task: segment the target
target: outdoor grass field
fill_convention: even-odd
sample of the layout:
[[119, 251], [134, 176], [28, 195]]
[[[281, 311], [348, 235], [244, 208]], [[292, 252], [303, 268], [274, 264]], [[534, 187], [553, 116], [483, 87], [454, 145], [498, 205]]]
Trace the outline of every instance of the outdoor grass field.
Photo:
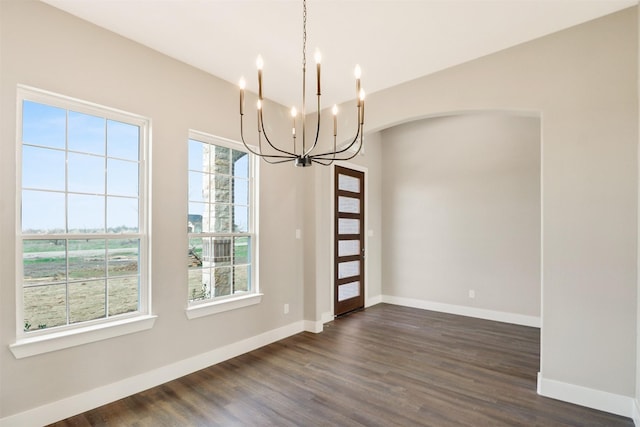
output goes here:
[[[23, 246], [23, 276], [24, 330], [32, 331], [124, 314], [138, 310], [140, 274], [139, 269], [139, 243], [137, 239], [56, 239], [25, 239]], [[191, 239], [188, 261], [188, 288], [185, 297], [192, 301], [207, 300], [213, 297], [221, 297], [250, 290], [250, 243], [248, 237], [236, 237], [232, 246], [229, 238], [206, 238]], [[215, 244], [222, 242], [226, 244], [223, 253], [216, 252], [215, 256], [206, 257], [204, 247], [212, 245], [213, 239], [218, 239]], [[211, 284], [214, 284], [212, 296]]]

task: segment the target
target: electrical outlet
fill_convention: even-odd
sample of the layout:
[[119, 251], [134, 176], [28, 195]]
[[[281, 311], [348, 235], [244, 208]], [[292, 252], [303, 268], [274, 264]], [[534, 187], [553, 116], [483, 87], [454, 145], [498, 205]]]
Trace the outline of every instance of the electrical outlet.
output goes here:
[[284, 314], [288, 314], [289, 312], [289, 304], [287, 303], [284, 304], [284, 308], [283, 310]]
[[475, 297], [475, 290], [469, 290], [468, 294], [469, 298], [470, 298], [474, 299]]

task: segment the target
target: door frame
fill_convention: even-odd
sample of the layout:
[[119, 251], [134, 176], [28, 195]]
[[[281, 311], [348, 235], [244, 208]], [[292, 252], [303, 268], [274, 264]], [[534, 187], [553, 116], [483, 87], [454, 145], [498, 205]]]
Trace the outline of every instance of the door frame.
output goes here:
[[330, 224], [331, 238], [329, 244], [329, 252], [331, 255], [330, 278], [331, 276], [330, 285], [331, 311], [330, 310], [331, 321], [335, 316], [335, 240], [335, 220], [334, 216], [335, 212], [335, 166], [338, 166], [358, 171], [364, 173], [364, 234], [364, 246], [365, 250], [364, 269], [364, 281], [363, 285], [364, 299], [364, 308], [371, 306], [368, 302], [369, 288], [368, 290], [369, 264], [367, 260], [367, 255], [369, 248], [369, 239], [371, 231], [368, 227], [369, 221], [369, 196], [368, 169], [367, 167], [344, 161], [337, 161], [331, 164], [329, 201], [328, 206], [330, 210]]

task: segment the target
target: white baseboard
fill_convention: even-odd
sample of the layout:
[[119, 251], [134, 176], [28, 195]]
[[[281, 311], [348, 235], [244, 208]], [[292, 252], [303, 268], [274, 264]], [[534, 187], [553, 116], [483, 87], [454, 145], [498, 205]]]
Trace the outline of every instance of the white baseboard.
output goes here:
[[634, 421], [638, 426], [637, 415], [637, 402], [632, 397], [620, 395], [563, 382], [543, 378], [540, 372], [538, 374], [537, 391], [539, 395], [603, 411], [630, 418], [634, 416]]
[[374, 297], [372, 297], [367, 299], [365, 303], [365, 307], [369, 307], [382, 303], [382, 295], [378, 295]]
[[636, 427], [640, 427], [640, 397], [639, 397], [634, 400], [632, 418]]
[[321, 320], [323, 324], [326, 323], [333, 321], [335, 318], [334, 314], [330, 312], [323, 312], [321, 316]]
[[541, 327], [541, 322], [540, 317], [491, 310], [472, 307], [449, 304], [409, 298], [386, 295], [382, 295], [381, 300], [385, 303], [447, 313], [483, 319], [539, 328]]
[[67, 398], [0, 419], [0, 427], [25, 427], [46, 425], [72, 416], [151, 388], [191, 373], [200, 370], [304, 331], [304, 321], [299, 321], [225, 346], [166, 366]]
[[316, 321], [304, 320], [304, 331], [309, 332], [315, 333], [319, 333], [323, 331], [323, 322], [321, 321]]

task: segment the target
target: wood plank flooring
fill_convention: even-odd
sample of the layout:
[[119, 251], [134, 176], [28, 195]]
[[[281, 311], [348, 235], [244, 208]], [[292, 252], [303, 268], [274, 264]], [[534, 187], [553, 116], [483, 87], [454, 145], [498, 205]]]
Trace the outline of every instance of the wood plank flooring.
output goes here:
[[539, 369], [539, 329], [384, 304], [380, 304], [329, 323], [322, 334], [302, 333], [168, 383], [54, 424], [53, 426], [326, 426], [565, 426], [633, 426], [632, 420], [539, 396], [536, 392], [536, 376]]

